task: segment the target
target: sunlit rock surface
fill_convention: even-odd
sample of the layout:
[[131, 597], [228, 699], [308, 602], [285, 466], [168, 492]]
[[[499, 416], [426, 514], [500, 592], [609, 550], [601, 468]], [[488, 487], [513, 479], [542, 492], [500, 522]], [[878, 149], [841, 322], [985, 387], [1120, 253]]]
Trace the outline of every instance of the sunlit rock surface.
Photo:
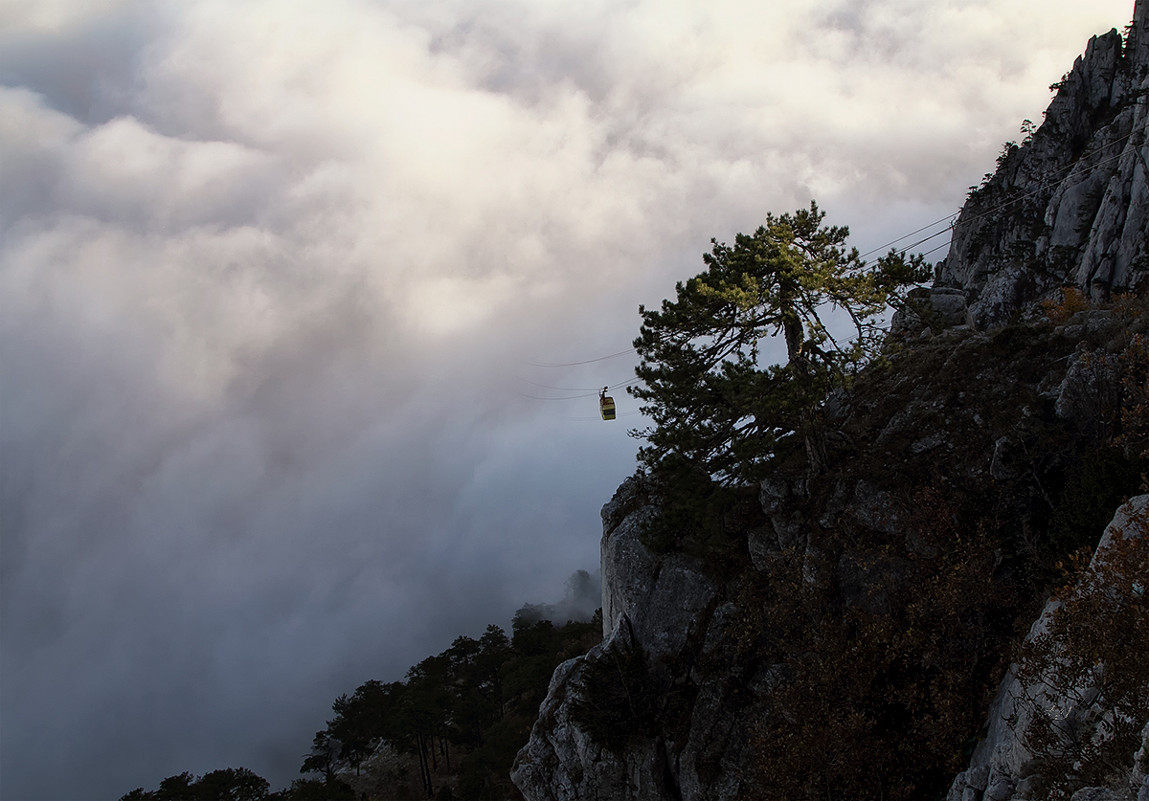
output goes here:
[[964, 290], [970, 322], [982, 328], [1005, 323], [1035, 299], [1053, 296], [1060, 286], [1074, 285], [1096, 300], [1139, 287], [1149, 276], [1149, 144], [1149, 2], [1137, 0], [1134, 22], [1125, 47], [1117, 30], [1092, 38], [1085, 53], [1061, 82], [1040, 126], [1017, 146], [1005, 148], [995, 175], [972, 193], [955, 226], [950, 252], [940, 270], [938, 286]]

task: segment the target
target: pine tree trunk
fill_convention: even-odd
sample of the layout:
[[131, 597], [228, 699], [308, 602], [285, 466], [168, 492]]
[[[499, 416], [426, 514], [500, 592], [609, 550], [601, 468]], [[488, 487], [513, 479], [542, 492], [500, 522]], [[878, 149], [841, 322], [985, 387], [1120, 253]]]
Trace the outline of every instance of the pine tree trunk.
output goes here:
[[814, 476], [822, 473], [827, 469], [828, 458], [825, 431], [818, 414], [813, 410], [806, 410], [801, 417], [801, 424], [808, 464], [807, 469], [809, 475]]
[[420, 771], [420, 777], [427, 797], [431, 798], [433, 794], [431, 779], [432, 779], [427, 754], [426, 740], [421, 733], [416, 733], [417, 749], [419, 759]]

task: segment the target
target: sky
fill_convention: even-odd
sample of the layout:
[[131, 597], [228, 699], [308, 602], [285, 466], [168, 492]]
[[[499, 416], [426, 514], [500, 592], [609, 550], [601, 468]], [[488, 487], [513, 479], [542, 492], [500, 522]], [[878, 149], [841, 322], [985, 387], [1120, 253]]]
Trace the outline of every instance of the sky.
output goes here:
[[[622, 387], [633, 374], [639, 303], [654, 306], [702, 267], [701, 252], [814, 199], [864, 253], [955, 212], [1026, 118], [1039, 122], [1057, 81], [1093, 35], [1129, 23], [1131, 0], [577, 0], [0, 0], [0, 798], [106, 800], [180, 772], [247, 766], [279, 787], [288, 785], [335, 698], [369, 679], [399, 680], [409, 666], [494, 622], [505, 627], [521, 604], [557, 601], [575, 570], [598, 571], [599, 509], [635, 466], [637, 411]], [[596, 389], [611, 385], [620, 419], [597, 420]]]

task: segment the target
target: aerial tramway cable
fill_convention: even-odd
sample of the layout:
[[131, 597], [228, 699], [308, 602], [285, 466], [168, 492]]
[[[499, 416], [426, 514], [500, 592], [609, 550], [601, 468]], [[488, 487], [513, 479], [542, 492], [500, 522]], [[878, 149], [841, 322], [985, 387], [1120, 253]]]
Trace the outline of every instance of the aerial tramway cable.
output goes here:
[[627, 354], [636, 352], [634, 347], [598, 358], [588, 360], [566, 363], [541, 363], [529, 362], [529, 366], [544, 368], [555, 368], [579, 366], [603, 361]]
[[[965, 222], [973, 222], [996, 213], [1015, 204], [1034, 196], [1054, 183], [1060, 184], [1066, 181], [1077, 164], [1129, 139], [1139, 132], [1143, 133], [1144, 129], [1139, 130], [1135, 129], [1128, 134], [1082, 155], [1071, 164], [1065, 166], [1046, 179], [1038, 183], [1036, 188], [1023, 195], [998, 204], [971, 217]], [[952, 231], [958, 221], [958, 214], [948, 215], [888, 242], [863, 254], [862, 258], [869, 257], [910, 237], [927, 230], [943, 222], [950, 221], [949, 226], [902, 249], [905, 252], [943, 234], [947, 231]], [[1095, 167], [1100, 167], [1118, 160], [1124, 156], [1123, 152], [1101, 161]], [[928, 255], [944, 247], [942, 244], [921, 255]], [[1064, 173], [1059, 178], [1058, 173]]]
[[[600, 390], [596, 389], [591, 389], [582, 394], [559, 397], [547, 397], [534, 395], [523, 393], [517, 393], [522, 397], [536, 400], [555, 401], [561, 401], [582, 399], [600, 396]], [[626, 386], [630, 381], [625, 381], [610, 385], [606, 389], [613, 390]], [[545, 386], [542, 388], [555, 389], [559, 389]], [[519, 380], [525, 380], [525, 383], [533, 383], [520, 378]], [[580, 391], [571, 389], [570, 391]]]

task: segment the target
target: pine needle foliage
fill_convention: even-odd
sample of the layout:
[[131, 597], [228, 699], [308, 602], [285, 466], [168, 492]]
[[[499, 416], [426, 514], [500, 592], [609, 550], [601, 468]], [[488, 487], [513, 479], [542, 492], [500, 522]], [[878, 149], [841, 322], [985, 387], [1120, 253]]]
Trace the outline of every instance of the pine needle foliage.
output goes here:
[[[635, 371], [640, 383], [627, 389], [643, 403], [642, 411], [654, 421], [653, 427], [630, 433], [649, 442], [638, 451], [641, 465], [655, 474], [700, 468], [724, 486], [759, 479], [765, 465], [795, 433], [805, 438], [808, 452], [815, 409], [830, 390], [874, 356], [882, 338], [881, 320], [899, 290], [928, 278], [929, 268], [920, 257], [892, 251], [870, 267], [855, 248], [847, 248], [848, 228], [823, 225], [824, 214], [813, 201], [809, 208], [768, 218], [753, 234], [738, 234], [732, 246], [712, 240], [712, 251], [702, 256], [708, 270], [676, 286], [676, 300], [664, 300], [659, 310], [639, 309], [643, 323], [634, 345], [642, 361]], [[833, 335], [828, 324], [834, 309], [850, 324], [850, 336]], [[778, 359], [767, 340], [781, 336], [786, 359]]]

